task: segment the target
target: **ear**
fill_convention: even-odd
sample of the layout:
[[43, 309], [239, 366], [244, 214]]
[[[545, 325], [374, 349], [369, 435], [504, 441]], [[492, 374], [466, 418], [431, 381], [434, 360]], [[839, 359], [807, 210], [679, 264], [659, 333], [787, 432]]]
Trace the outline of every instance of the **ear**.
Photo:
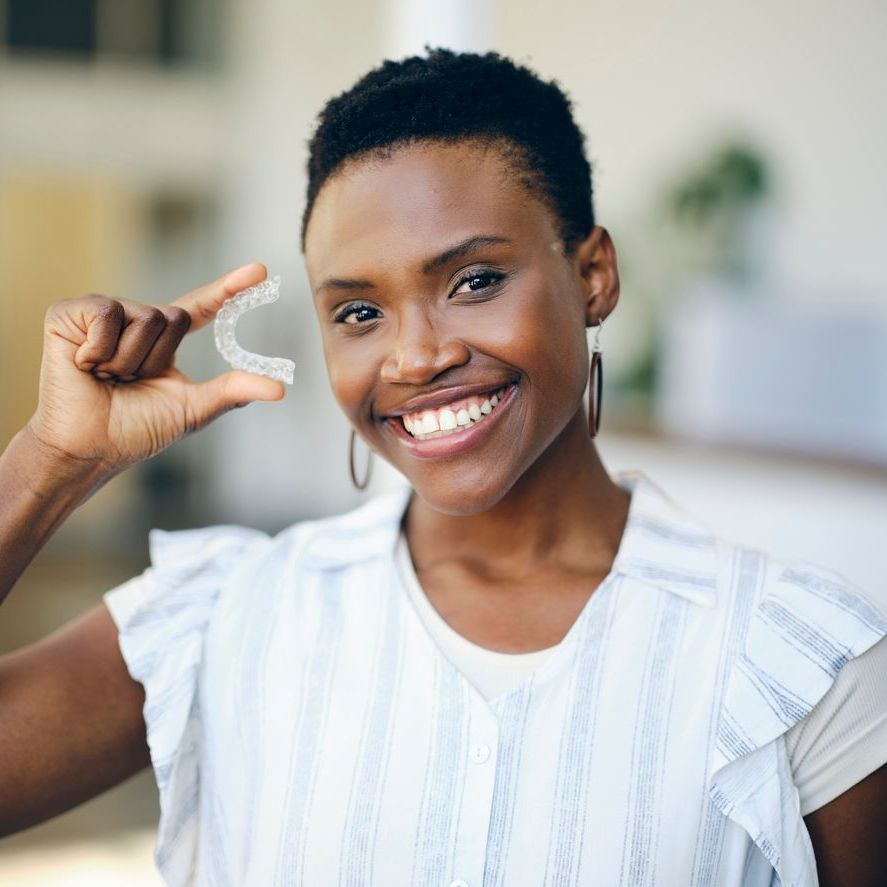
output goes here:
[[595, 226], [586, 238], [577, 245], [574, 256], [576, 272], [579, 276], [586, 296], [585, 305], [587, 327], [596, 326], [613, 311], [618, 301], [620, 289], [618, 266], [615, 246], [607, 230], [601, 226]]

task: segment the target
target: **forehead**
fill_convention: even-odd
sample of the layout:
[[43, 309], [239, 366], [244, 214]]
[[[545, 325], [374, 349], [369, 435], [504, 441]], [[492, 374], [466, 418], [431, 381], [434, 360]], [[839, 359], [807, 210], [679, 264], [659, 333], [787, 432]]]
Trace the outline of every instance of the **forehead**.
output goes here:
[[515, 239], [555, 236], [551, 220], [541, 203], [532, 199], [513, 169], [496, 148], [463, 142], [454, 144], [423, 143], [396, 148], [389, 158], [357, 160], [330, 178], [323, 186], [313, 207], [306, 239], [305, 259], [311, 281], [328, 272], [340, 272], [365, 261], [420, 261], [432, 249], [478, 233], [499, 235]]

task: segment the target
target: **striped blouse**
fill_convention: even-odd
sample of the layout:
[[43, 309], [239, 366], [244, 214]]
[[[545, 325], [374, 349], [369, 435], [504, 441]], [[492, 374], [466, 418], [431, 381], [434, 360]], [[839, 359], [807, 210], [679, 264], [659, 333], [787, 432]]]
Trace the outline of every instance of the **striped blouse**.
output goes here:
[[[828, 803], [887, 762], [887, 639], [885, 635], [863, 654], [850, 660], [838, 673], [833, 684], [809, 714], [792, 725], [784, 734], [792, 780], [798, 789], [801, 815], [805, 816]], [[502, 653], [476, 644], [453, 629], [429, 600], [416, 574], [405, 533], [401, 530], [395, 556], [399, 571], [422, 622], [445, 655], [488, 700], [514, 688], [556, 650], [558, 645], [527, 653]]]
[[845, 664], [887, 635], [887, 617], [874, 600], [835, 571], [804, 561], [782, 561], [715, 535], [683, 510], [641, 471], [613, 476], [631, 495], [628, 519], [611, 571], [590, 597], [561, 643], [518, 683], [487, 699], [455, 666], [428, 633], [397, 573], [396, 548], [410, 487], [379, 494], [346, 514], [295, 523], [273, 536], [236, 524], [149, 533], [151, 566], [141, 575], [105, 593], [128, 670], [145, 688], [144, 718], [162, 808], [154, 859], [168, 885], [384, 885], [388, 887], [541, 887], [545, 885], [817, 885], [815, 862], [788, 762], [785, 735], [824, 696]]

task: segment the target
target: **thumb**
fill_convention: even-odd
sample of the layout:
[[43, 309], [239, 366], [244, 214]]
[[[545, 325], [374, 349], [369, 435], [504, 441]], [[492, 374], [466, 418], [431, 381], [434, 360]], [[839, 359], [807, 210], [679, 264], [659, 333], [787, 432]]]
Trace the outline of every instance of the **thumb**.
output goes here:
[[254, 401], [279, 401], [285, 396], [285, 386], [283, 382], [243, 370], [233, 370], [201, 383], [194, 383], [189, 389], [189, 407], [198, 427], [202, 427], [223, 413], [235, 407], [244, 406]]

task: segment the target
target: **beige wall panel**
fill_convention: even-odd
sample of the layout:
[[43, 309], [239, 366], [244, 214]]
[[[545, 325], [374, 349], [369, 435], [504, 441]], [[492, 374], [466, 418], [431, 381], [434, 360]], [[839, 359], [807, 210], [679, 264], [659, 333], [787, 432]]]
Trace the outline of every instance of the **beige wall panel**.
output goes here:
[[14, 174], [7, 172], [0, 181], [0, 370], [0, 435], [3, 445], [30, 418], [37, 403], [44, 312], [52, 302], [93, 292], [121, 296], [131, 290], [131, 275], [143, 233], [138, 195], [111, 182], [89, 179], [56, 179], [33, 172]]

